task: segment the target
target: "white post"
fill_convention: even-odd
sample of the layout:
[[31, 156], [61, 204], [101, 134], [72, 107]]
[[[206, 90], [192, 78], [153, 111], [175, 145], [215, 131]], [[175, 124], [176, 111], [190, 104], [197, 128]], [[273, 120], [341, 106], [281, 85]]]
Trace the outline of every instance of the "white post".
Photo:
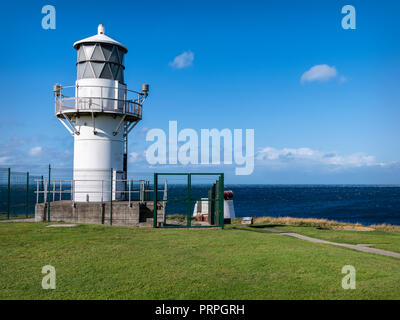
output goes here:
[[48, 202], [47, 201], [47, 179], [44, 179], [44, 191], [43, 189], [44, 195], [44, 203]]
[[131, 180], [128, 180], [129, 182], [128, 181], [129, 185], [129, 195], [128, 193], [129, 201], [129, 207], [131, 204]]
[[36, 203], [40, 202], [39, 201], [39, 190], [40, 192], [39, 187], [39, 180], [36, 180], [37, 184], [36, 193]]

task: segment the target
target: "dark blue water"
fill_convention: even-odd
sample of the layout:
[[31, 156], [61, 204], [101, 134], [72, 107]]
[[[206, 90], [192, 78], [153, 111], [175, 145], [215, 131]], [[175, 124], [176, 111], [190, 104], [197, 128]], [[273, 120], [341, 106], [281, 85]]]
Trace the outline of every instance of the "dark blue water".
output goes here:
[[[319, 218], [323, 218], [345, 222], [360, 223], [366, 225], [382, 223], [400, 225], [400, 186], [347, 185], [343, 186], [335, 185], [227, 185], [224, 190], [232, 190], [234, 194], [234, 204], [237, 217], [252, 216], [257, 216]], [[168, 199], [178, 198], [185, 193], [185, 186], [168, 186]], [[178, 205], [171, 202], [167, 208], [167, 214], [176, 213], [185, 213], [185, 204]], [[198, 198], [207, 196], [207, 186], [192, 186], [192, 195]]]
[[[227, 185], [224, 190], [232, 190], [234, 194], [234, 204], [237, 217], [254, 216], [321, 218], [345, 222], [360, 223], [366, 225], [382, 223], [400, 225], [400, 186], [357, 185]], [[25, 213], [26, 187], [22, 186], [13, 186], [11, 194], [11, 215]], [[181, 202], [169, 201], [167, 207], [167, 214], [186, 214], [188, 209], [193, 213], [194, 201], [190, 203], [190, 208], [186, 200]], [[187, 187], [183, 185], [177, 185], [169, 184], [168, 189], [168, 200], [187, 199]], [[191, 192], [194, 199], [207, 198], [210, 186], [200, 185], [193, 185]], [[0, 184], [0, 213], [6, 211], [7, 197], [7, 191], [6, 186]], [[29, 213], [33, 213], [36, 200], [34, 192], [37, 186], [31, 185], [29, 195]], [[62, 199], [69, 199], [67, 194]], [[159, 193], [159, 200], [163, 194]], [[160, 185], [160, 189], [164, 188]]]

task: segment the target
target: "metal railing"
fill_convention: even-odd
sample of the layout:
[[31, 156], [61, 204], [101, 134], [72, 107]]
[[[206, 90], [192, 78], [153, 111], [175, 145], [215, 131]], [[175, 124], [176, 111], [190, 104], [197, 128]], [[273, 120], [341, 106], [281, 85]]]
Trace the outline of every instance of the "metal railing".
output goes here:
[[[48, 179], [36, 179], [36, 203], [40, 203], [41, 198], [44, 203], [66, 200], [69, 200], [73, 202], [77, 202], [77, 196], [84, 194], [97, 195], [97, 199], [102, 202], [112, 193], [112, 201], [126, 201], [130, 207], [132, 201], [138, 201], [142, 203], [146, 201], [150, 201], [151, 195], [154, 191], [150, 187], [150, 180], [131, 180], [127, 179], [99, 180], [94, 180], [58, 179], [54, 179], [49, 182]], [[94, 183], [86, 189], [82, 185], [78, 188], [75, 186], [81, 182], [85, 184], [90, 183]], [[124, 189], [120, 189], [109, 186], [114, 183], [117, 185], [120, 183], [124, 185]], [[164, 199], [166, 196], [166, 184], [164, 190], [159, 190], [159, 192], [164, 192]], [[101, 185], [102, 188], [96, 188], [96, 183], [98, 187]], [[137, 193], [140, 197], [134, 197]], [[95, 189], [92, 189], [93, 185]]]
[[[54, 87], [55, 103], [55, 114], [57, 115], [64, 112], [108, 112], [132, 115], [140, 119], [142, 116], [142, 105], [147, 97], [147, 93], [130, 90], [126, 88], [111, 87], [107, 86], [87, 85], [65, 86], [57, 85]], [[96, 91], [95, 95], [86, 96], [82, 96], [78, 93], [80, 88], [94, 89]], [[123, 99], [117, 98], [110, 98], [109, 95], [110, 91], [114, 91], [115, 95], [123, 97]], [[74, 89], [74, 92], [67, 95], [64, 93], [66, 89]], [[107, 90], [107, 94], [103, 91]]]

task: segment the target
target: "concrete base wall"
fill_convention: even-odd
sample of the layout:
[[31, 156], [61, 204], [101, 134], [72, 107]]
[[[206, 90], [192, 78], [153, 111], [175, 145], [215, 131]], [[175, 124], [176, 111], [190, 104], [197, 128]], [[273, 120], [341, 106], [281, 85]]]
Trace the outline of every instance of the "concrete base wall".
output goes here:
[[[60, 201], [50, 202], [50, 222], [70, 222], [94, 224], [101, 224], [110, 225], [110, 202], [84, 202]], [[129, 201], [112, 201], [112, 225], [143, 227], [153, 227], [153, 201], [140, 203], [139, 201], [131, 201], [129, 206]], [[37, 203], [35, 209], [35, 222], [41, 222], [47, 221], [48, 215], [47, 203]], [[157, 209], [157, 220], [159, 226], [165, 224], [165, 210], [162, 202], [159, 202]]]

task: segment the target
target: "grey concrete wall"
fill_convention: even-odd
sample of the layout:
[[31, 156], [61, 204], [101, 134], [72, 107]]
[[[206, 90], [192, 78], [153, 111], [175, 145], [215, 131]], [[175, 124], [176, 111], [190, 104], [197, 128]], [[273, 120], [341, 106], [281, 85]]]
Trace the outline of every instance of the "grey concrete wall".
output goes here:
[[[70, 222], [94, 224], [104, 224], [109, 225], [111, 219], [110, 202], [103, 203], [99, 202], [84, 202], [60, 201], [50, 202], [50, 221], [59, 222]], [[112, 224], [124, 226], [152, 226], [153, 216], [153, 201], [141, 203], [138, 201], [131, 201], [130, 206], [128, 201], [112, 201]], [[47, 203], [37, 203], [35, 209], [35, 222], [47, 221]], [[157, 207], [157, 222], [163, 224], [165, 221], [165, 211], [161, 202]]]

